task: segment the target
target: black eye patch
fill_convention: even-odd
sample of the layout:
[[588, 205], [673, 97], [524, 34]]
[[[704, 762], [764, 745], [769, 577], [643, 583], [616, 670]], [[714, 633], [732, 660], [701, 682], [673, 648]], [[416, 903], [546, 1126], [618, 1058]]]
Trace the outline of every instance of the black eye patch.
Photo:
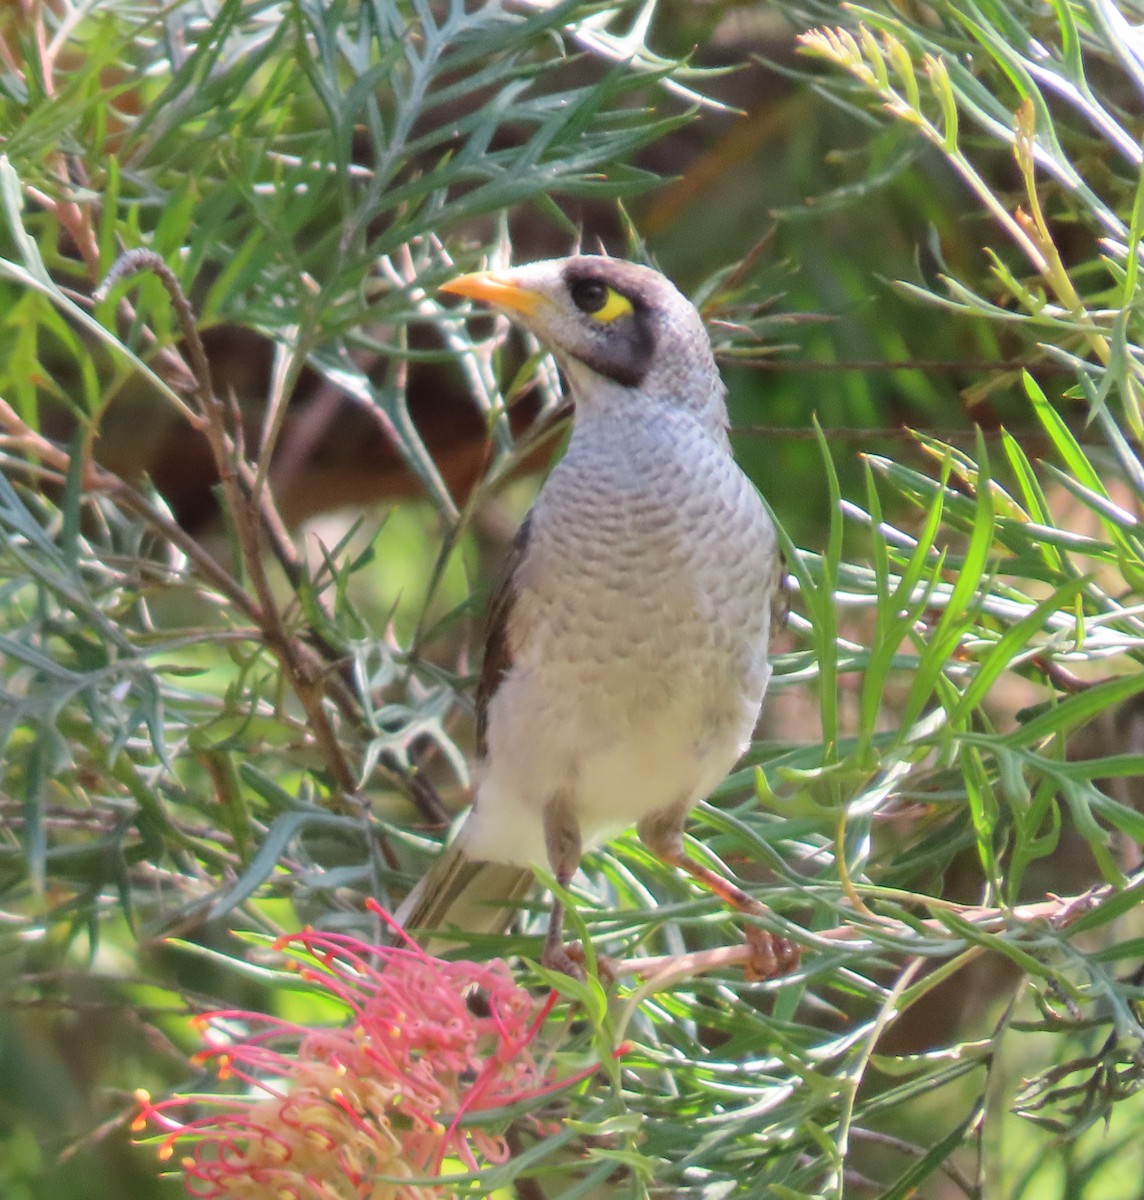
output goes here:
[[563, 277], [569, 304], [584, 315], [587, 328], [575, 347], [575, 357], [600, 375], [627, 387], [639, 387], [648, 369], [656, 347], [658, 317], [638, 279], [625, 272], [623, 263], [608, 260], [598, 263], [589, 257], [572, 260]]

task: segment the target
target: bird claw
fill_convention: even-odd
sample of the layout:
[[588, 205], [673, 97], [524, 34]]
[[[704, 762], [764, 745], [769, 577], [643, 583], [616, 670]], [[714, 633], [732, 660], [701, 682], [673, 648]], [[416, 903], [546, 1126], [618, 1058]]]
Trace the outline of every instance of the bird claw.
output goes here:
[[[560, 972], [582, 982], [587, 978], [585, 949], [581, 943], [566, 944], [560, 943], [554, 946], [546, 947], [541, 958], [541, 965], [548, 969]], [[609, 986], [616, 981], [618, 974], [616, 963], [606, 956], [596, 953], [595, 960], [597, 977], [604, 986]]]
[[798, 967], [801, 956], [800, 948], [796, 944], [781, 936], [757, 927], [749, 927], [746, 932], [746, 942], [750, 953], [744, 967], [745, 978], [750, 982], [760, 982], [789, 973]]

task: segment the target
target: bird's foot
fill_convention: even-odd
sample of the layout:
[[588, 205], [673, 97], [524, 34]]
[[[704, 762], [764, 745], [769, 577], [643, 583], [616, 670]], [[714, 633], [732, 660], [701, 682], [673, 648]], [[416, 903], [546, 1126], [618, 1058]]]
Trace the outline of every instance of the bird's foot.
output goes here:
[[[583, 945], [579, 942], [570, 944], [559, 943], [550, 946], [546, 946], [541, 958], [541, 965], [550, 970], [558, 971], [580, 981], [587, 977], [586, 965], [587, 957]], [[595, 957], [596, 973], [601, 983], [607, 986], [615, 982], [618, 974], [615, 962], [606, 956], [597, 953]]]
[[750, 954], [744, 966], [745, 978], [751, 982], [760, 982], [786, 974], [798, 967], [802, 955], [798, 945], [781, 936], [755, 926], [749, 926], [745, 938]]
[[[639, 827], [640, 835], [664, 861], [683, 869], [735, 911], [750, 917], [768, 917], [772, 914], [765, 905], [719, 873], [705, 866], [684, 851], [680, 828], [674, 824], [657, 824], [646, 819]], [[745, 966], [745, 977], [752, 982], [763, 981], [786, 973], [796, 968], [800, 960], [800, 948], [785, 938], [754, 925], [749, 925], [746, 932], [746, 942], [749, 956]]]

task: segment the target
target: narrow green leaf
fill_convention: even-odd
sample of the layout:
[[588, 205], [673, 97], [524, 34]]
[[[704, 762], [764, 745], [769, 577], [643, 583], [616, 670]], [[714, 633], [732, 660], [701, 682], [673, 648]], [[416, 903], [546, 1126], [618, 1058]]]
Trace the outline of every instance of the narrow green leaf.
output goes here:
[[1085, 591], [1087, 580], [1073, 580], [1057, 590], [1033, 609], [1026, 617], [1012, 625], [979, 661], [979, 668], [950, 716], [951, 723], [958, 724], [963, 722], [974, 708], [983, 702], [986, 696], [1003, 673], [1009, 669], [1021, 651], [1027, 648], [1037, 634], [1043, 632], [1048, 618], [1055, 613], [1065, 611]]
[[69, 464], [61, 507], [63, 522], [58, 541], [59, 551], [65, 565], [73, 572], [77, 566], [79, 549], [78, 545], [83, 497], [84, 472], [87, 464], [86, 446], [87, 440], [86, 431], [82, 426], [78, 426], [71, 440]]
[[918, 1186], [931, 1177], [965, 1141], [967, 1133], [977, 1125], [984, 1113], [984, 1104], [978, 1104], [964, 1120], [957, 1124], [943, 1137], [935, 1143], [900, 1175], [889, 1188], [882, 1192], [878, 1200], [915, 1200]]

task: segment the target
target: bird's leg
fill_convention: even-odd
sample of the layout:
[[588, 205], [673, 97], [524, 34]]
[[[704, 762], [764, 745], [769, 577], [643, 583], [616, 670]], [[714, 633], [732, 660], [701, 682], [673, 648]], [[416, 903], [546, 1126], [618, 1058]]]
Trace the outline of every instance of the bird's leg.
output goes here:
[[[749, 923], [746, 928], [745, 939], [752, 953], [745, 970], [748, 979], [759, 981], [786, 974], [799, 966], [800, 952], [798, 945], [781, 936]], [[680, 845], [675, 853], [660, 856], [668, 862], [684, 870], [735, 910], [751, 916], [764, 916], [770, 912], [766, 906], [720, 874], [704, 866], [688, 854]]]
[[[545, 807], [543, 817], [546, 850], [552, 871], [561, 888], [568, 887], [579, 865], [582, 852], [582, 842], [578, 821], [566, 796], [559, 792]], [[563, 941], [564, 905], [560, 898], [554, 897], [541, 962], [544, 966], [582, 979], [584, 971]]]
[[[766, 906], [719, 873], [706, 867], [686, 852], [683, 842], [683, 824], [688, 810], [685, 806], [647, 815], [637, 826], [641, 839], [661, 860], [686, 872], [721, 899], [730, 908], [750, 916], [764, 916], [770, 913]], [[747, 979], [760, 981], [784, 974], [796, 968], [800, 959], [799, 947], [785, 938], [752, 924], [747, 926], [745, 938], [752, 955], [745, 968]]]

